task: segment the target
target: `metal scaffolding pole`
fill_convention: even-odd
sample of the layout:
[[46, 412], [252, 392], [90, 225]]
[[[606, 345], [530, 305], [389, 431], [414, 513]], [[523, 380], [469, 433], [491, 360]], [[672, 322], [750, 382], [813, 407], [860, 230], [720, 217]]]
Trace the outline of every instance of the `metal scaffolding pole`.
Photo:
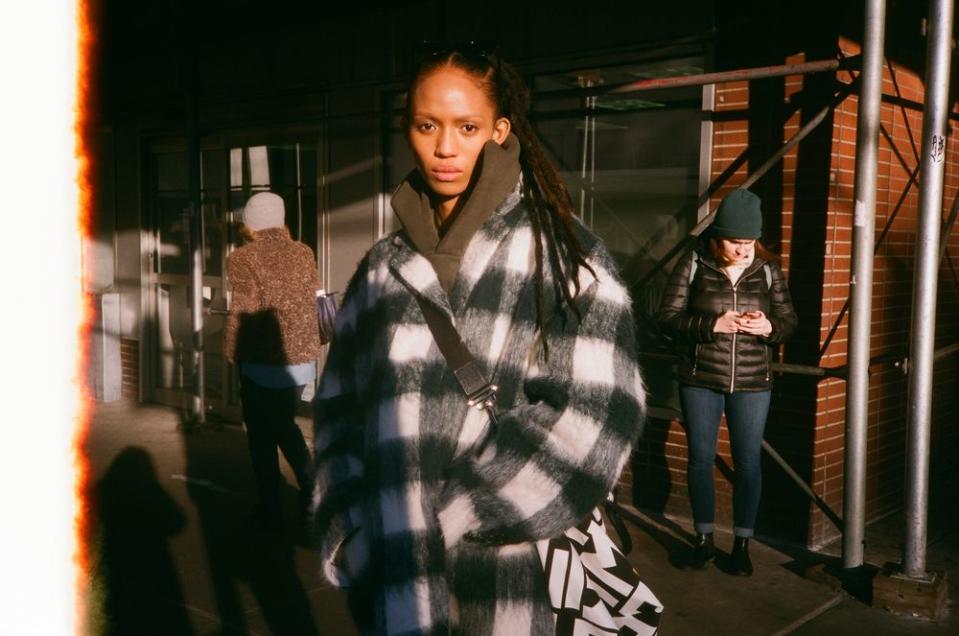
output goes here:
[[863, 564], [865, 512], [865, 484], [867, 441], [870, 348], [872, 309], [873, 249], [875, 226], [877, 164], [883, 72], [885, 16], [885, 0], [866, 0], [862, 65], [858, 112], [854, 222], [852, 244], [852, 268], [850, 278], [850, 304], [848, 366], [849, 372], [846, 395], [846, 418], [844, 459], [843, 538], [843, 568], [857, 567]]
[[669, 88], [760, 79], [802, 74], [825, 72], [855, 68], [859, 58], [848, 58], [843, 60], [830, 60], [750, 68], [682, 76], [644, 79], [613, 87], [607, 92], [614, 93], [628, 93]]
[[926, 578], [927, 516], [932, 384], [940, 231], [949, 86], [954, 2], [950, 0], [933, 0], [930, 4], [921, 159], [918, 232], [916, 240], [908, 399], [908, 439], [905, 505], [906, 529], [903, 554], [903, 575], [915, 578]]

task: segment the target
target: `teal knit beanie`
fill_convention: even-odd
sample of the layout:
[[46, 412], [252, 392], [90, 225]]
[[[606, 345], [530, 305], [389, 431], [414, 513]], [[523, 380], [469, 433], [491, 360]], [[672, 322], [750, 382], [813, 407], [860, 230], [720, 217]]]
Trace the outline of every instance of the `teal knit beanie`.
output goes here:
[[742, 239], [759, 239], [762, 231], [762, 219], [761, 202], [759, 197], [746, 189], [736, 189], [730, 193], [722, 200], [710, 229], [712, 235], [719, 238]]

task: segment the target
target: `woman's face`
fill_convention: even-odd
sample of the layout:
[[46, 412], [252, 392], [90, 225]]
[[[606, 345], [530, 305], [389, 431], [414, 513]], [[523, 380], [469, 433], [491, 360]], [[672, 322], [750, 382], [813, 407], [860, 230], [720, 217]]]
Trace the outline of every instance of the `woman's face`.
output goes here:
[[722, 252], [726, 259], [734, 263], [736, 263], [753, 258], [755, 250], [755, 240], [751, 239], [725, 239], [720, 239]]
[[408, 138], [416, 159], [417, 167], [432, 192], [440, 214], [445, 218], [452, 210], [462, 193], [467, 189], [479, 156], [485, 143], [491, 139], [501, 144], [509, 134], [510, 124], [508, 119], [496, 116], [496, 109], [476, 79], [456, 67], [442, 67], [420, 79], [409, 97], [411, 102]]

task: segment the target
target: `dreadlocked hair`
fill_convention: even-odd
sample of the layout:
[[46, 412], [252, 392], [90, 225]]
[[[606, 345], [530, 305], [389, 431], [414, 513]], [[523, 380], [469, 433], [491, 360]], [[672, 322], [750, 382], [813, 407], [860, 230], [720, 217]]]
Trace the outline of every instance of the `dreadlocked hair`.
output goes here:
[[[527, 115], [530, 105], [530, 92], [521, 74], [512, 66], [493, 54], [455, 48], [433, 54], [422, 61], [415, 69], [409, 85], [409, 95], [420, 80], [440, 69], [450, 67], [463, 71], [474, 78], [496, 108], [498, 115], [510, 119], [512, 131], [520, 141], [521, 149], [519, 160], [522, 174], [522, 194], [528, 204], [531, 226], [534, 237], [537, 320], [542, 338], [544, 356], [548, 360], [549, 346], [545, 336], [546, 310], [546, 287], [543, 264], [548, 261], [552, 273], [552, 291], [559, 306], [565, 305], [580, 321], [583, 317], [575, 302], [580, 292], [580, 268], [584, 268], [595, 276], [595, 272], [588, 262], [586, 253], [577, 235], [571, 198], [569, 192], [549, 158]], [[407, 120], [410, 118], [411, 100], [407, 99]]]

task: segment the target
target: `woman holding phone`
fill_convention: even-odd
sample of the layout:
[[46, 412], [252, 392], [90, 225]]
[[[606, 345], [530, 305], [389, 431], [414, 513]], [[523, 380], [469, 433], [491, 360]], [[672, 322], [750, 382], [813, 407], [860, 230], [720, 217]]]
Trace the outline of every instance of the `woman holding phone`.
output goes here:
[[680, 398], [688, 446], [688, 487], [696, 535], [692, 561], [693, 568], [705, 568], [716, 556], [713, 538], [715, 502], [713, 470], [720, 421], [725, 412], [735, 471], [733, 488], [734, 528], [732, 573], [749, 577], [754, 572], [748, 551], [749, 538], [753, 535], [762, 486], [760, 451], [770, 403], [772, 380], [771, 366], [777, 346], [790, 337], [798, 322], [778, 259], [759, 243], [762, 227], [761, 199], [746, 189], [736, 189], [724, 198], [702, 244], [691, 256], [682, 258], [673, 270], [664, 293], [658, 317], [662, 330], [682, 346], [682, 359], [679, 368]]

